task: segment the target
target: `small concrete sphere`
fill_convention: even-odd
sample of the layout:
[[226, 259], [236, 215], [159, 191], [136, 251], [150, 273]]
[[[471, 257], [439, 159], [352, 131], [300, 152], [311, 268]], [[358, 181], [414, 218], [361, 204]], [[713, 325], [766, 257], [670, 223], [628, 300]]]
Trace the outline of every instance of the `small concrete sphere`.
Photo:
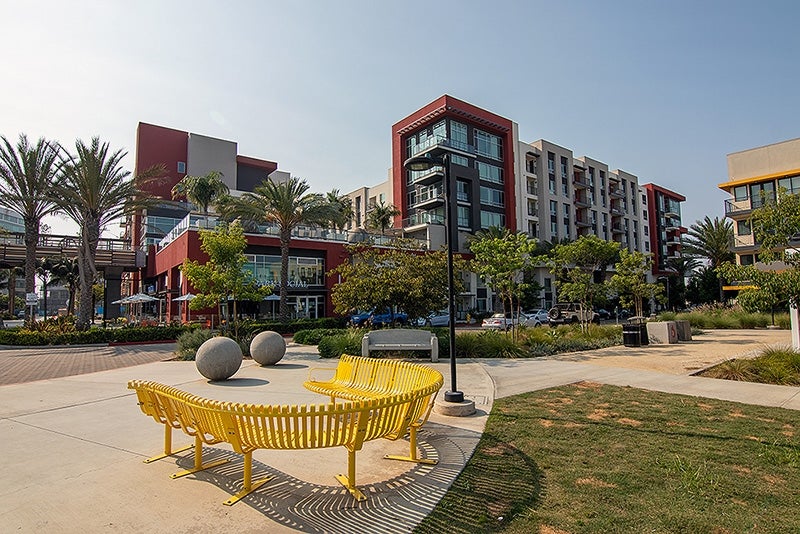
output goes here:
[[243, 359], [242, 351], [238, 343], [232, 339], [227, 337], [217, 336], [206, 341], [198, 348], [195, 359], [197, 368], [201, 375], [212, 381], [219, 381], [228, 379], [236, 373], [240, 367]]
[[253, 359], [262, 366], [267, 366], [274, 365], [283, 358], [286, 352], [286, 343], [281, 335], [273, 331], [264, 331], [256, 335], [252, 340], [250, 346], [250, 354]]

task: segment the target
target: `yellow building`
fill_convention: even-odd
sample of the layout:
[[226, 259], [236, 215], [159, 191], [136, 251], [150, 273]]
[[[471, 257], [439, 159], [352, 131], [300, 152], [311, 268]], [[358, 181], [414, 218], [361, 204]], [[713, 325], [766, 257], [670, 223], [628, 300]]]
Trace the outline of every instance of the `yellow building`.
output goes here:
[[728, 181], [718, 186], [732, 196], [725, 201], [725, 215], [733, 220], [734, 228], [733, 250], [738, 264], [746, 265], [755, 263], [758, 259], [759, 246], [754, 240], [749, 221], [752, 210], [776, 200], [778, 191], [783, 189], [792, 194], [800, 194], [800, 138], [729, 154], [727, 158], [728, 168]]

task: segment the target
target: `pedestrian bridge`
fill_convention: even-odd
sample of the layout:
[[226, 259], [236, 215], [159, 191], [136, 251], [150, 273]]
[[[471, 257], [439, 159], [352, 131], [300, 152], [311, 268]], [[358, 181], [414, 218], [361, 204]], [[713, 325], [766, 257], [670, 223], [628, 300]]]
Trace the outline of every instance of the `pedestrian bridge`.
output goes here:
[[[146, 256], [144, 252], [132, 249], [128, 240], [100, 238], [95, 258], [97, 270], [103, 270], [107, 267], [115, 267], [120, 268], [124, 271], [135, 271], [145, 266]], [[81, 238], [74, 236], [40, 235], [36, 248], [36, 258], [41, 259], [60, 256], [73, 258], [77, 256]], [[20, 266], [24, 264], [26, 252], [23, 233], [9, 233], [0, 235], [0, 268], [6, 268]]]

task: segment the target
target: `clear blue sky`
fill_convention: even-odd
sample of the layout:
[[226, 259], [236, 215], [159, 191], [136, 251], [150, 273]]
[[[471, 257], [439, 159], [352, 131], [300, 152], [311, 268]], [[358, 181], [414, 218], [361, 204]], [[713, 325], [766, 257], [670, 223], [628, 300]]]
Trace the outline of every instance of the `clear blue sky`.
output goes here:
[[384, 181], [390, 163], [390, 127], [396, 121], [446, 92], [517, 122], [524, 142], [544, 138], [640, 176], [640, 183], [654, 182], [687, 196], [682, 217], [686, 226], [705, 216], [722, 216], [724, 194], [715, 187], [727, 177], [726, 154], [800, 136], [800, 40], [797, 35], [799, 1], [518, 1], [282, 1], [224, 2], [190, 1], [25, 2], [0, 0], [0, 43], [4, 52], [2, 63], [0, 134], [15, 138], [20, 132], [55, 139], [66, 145], [96, 135], [131, 154], [125, 162], [132, 171], [136, 124], [142, 121], [238, 141], [240, 154], [277, 161], [282, 169], [308, 180], [315, 190], [350, 190]]

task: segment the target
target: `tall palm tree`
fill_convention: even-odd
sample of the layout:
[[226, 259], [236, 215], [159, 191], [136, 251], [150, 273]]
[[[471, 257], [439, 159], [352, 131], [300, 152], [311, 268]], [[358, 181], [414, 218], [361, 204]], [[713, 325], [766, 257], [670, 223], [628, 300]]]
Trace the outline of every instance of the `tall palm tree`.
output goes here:
[[289, 319], [287, 299], [289, 276], [289, 250], [292, 231], [300, 225], [312, 225], [325, 226], [337, 218], [337, 206], [328, 201], [323, 195], [316, 193], [308, 193], [309, 185], [305, 181], [292, 176], [286, 182], [276, 182], [269, 178], [254, 188], [253, 192], [244, 193], [241, 197], [226, 196], [217, 204], [221, 212], [227, 218], [240, 217], [242, 220], [256, 224], [274, 224], [278, 225], [281, 254], [280, 293], [280, 317], [283, 322]]
[[31, 293], [35, 291], [36, 261], [36, 248], [40, 235], [41, 222], [44, 217], [57, 211], [57, 205], [52, 194], [52, 188], [57, 176], [59, 164], [59, 149], [57, 144], [41, 138], [34, 144], [30, 144], [25, 134], [20, 134], [16, 147], [5, 137], [0, 138], [0, 206], [17, 214], [23, 219], [25, 231], [24, 240], [26, 251], [24, 267], [26, 292]]
[[184, 197], [190, 202], [200, 209], [206, 221], [208, 216], [209, 206], [217, 200], [229, 193], [229, 188], [221, 179], [222, 173], [216, 171], [212, 171], [204, 176], [186, 176], [179, 181], [172, 189], [172, 198]]
[[59, 257], [54, 259], [51, 269], [51, 284], [60, 284], [68, 288], [69, 296], [67, 306], [67, 315], [73, 315], [75, 308], [75, 298], [80, 278], [79, 265], [77, 258]]
[[153, 205], [156, 199], [144, 198], [141, 187], [147, 182], [164, 175], [164, 166], [155, 166], [130, 180], [130, 172], [122, 167], [121, 162], [127, 153], [122, 150], [111, 151], [108, 143], [103, 143], [95, 136], [88, 145], [80, 140], [75, 141], [76, 155], [65, 156], [62, 166], [62, 176], [54, 189], [60, 209], [78, 223], [81, 241], [78, 249], [79, 299], [76, 327], [80, 330], [89, 329], [93, 316], [93, 285], [97, 276], [95, 262], [96, 252], [102, 230], [112, 221]]
[[[691, 256], [703, 258], [709, 260], [709, 267], [714, 270], [723, 263], [734, 261], [735, 255], [732, 251], [731, 246], [734, 234], [732, 221], [726, 220], [720, 220], [717, 216], [712, 220], [707, 216], [701, 221], [696, 222], [690, 226], [687, 236], [683, 240], [683, 250]], [[718, 276], [719, 301], [723, 301], [723, 280]]]
[[733, 237], [733, 223], [728, 220], [720, 220], [717, 216], [712, 220], [707, 215], [702, 221], [698, 221], [691, 225], [687, 234], [683, 239], [683, 251], [692, 256], [708, 259], [711, 268], [715, 268], [725, 262], [733, 261], [735, 256], [731, 249], [731, 245]]
[[367, 214], [367, 224], [368, 228], [381, 229], [381, 235], [385, 235], [385, 230], [392, 225], [394, 217], [400, 215], [401, 211], [392, 204], [387, 204], [383, 201], [379, 201], [381, 202], [371, 207]]

